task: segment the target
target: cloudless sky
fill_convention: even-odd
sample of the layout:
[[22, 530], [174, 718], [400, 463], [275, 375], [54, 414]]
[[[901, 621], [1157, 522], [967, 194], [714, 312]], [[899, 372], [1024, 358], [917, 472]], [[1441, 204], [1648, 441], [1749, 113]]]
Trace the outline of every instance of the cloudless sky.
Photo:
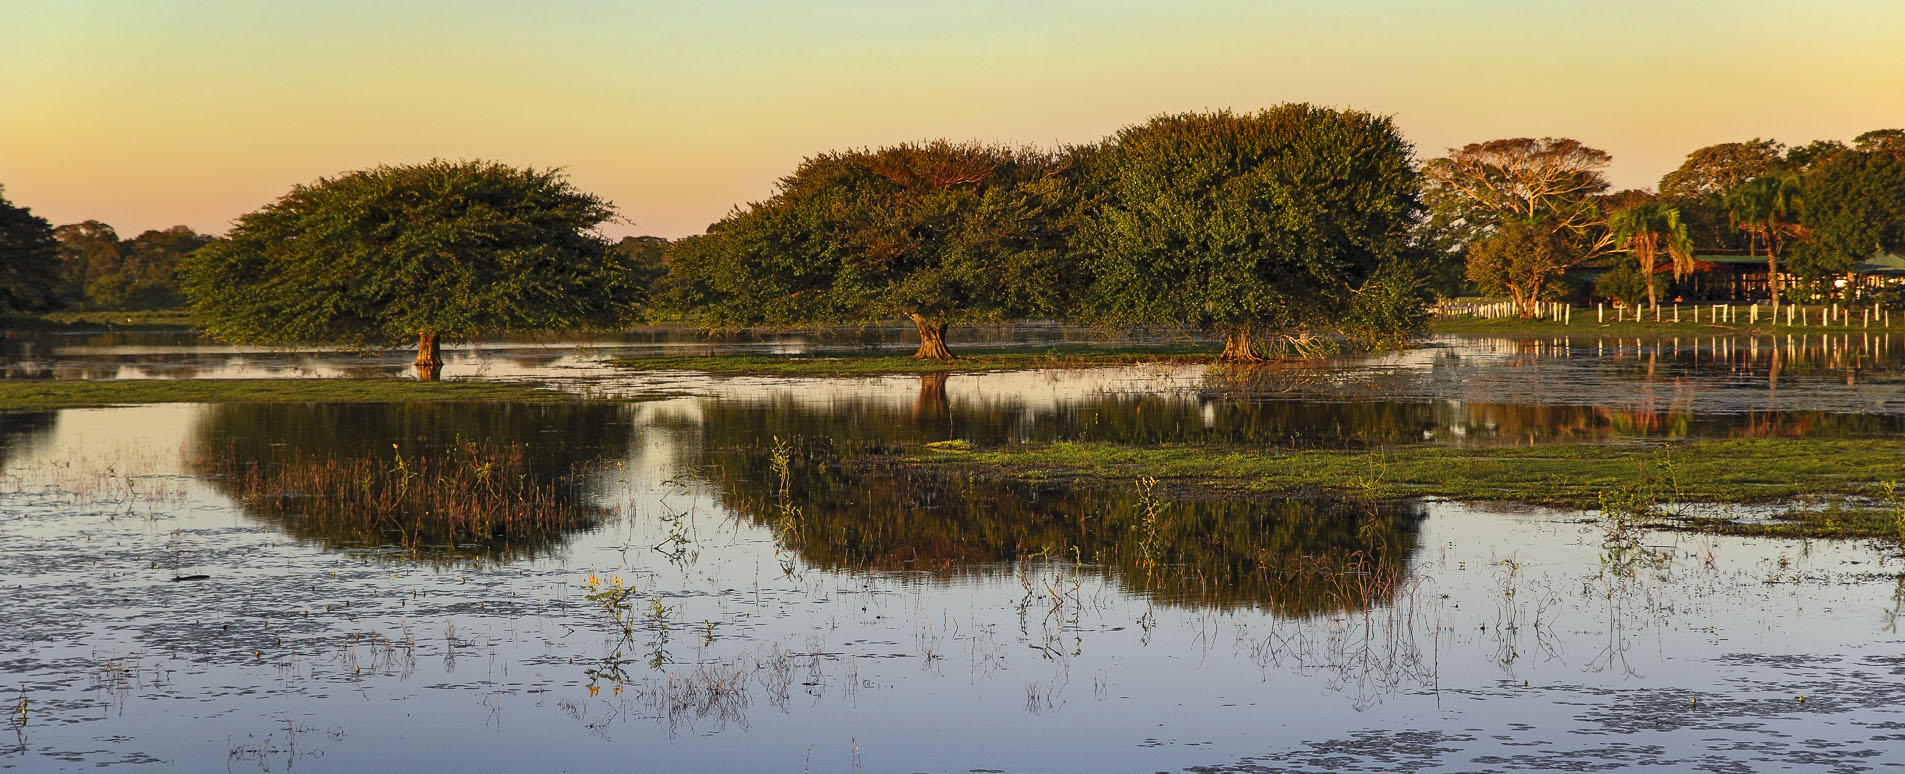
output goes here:
[[1424, 159], [1469, 142], [1516, 136], [1571, 136], [1614, 154], [1610, 177], [1618, 187], [1650, 187], [1695, 147], [1762, 136], [1794, 144], [1905, 124], [1905, 0], [1152, 0], [833, 0], [678, 0], [671, 2], [592, 0], [0, 0], [0, 183], [7, 197], [58, 224], [99, 218], [127, 235], [180, 223], [214, 233], [300, 182], [381, 163], [469, 157], [568, 170], [577, 185], [612, 200], [628, 220], [610, 233], [694, 234], [738, 203], [761, 198], [805, 156], [821, 150], [943, 137], [1044, 145], [1090, 142], [1158, 113], [1307, 101], [1392, 115]]

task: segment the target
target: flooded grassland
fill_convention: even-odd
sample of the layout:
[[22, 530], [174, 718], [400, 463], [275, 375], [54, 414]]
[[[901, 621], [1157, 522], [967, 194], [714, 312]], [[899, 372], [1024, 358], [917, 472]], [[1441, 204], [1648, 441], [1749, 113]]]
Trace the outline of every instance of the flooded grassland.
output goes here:
[[[626, 369], [606, 360], [679, 354], [645, 344], [456, 352], [447, 373], [652, 400], [259, 401], [0, 412], [1, 768], [40, 771], [122, 765], [185, 770], [1210, 771], [1577, 770], [1659, 764], [1681, 769], [1862, 771], [1905, 758], [1905, 658], [1897, 625], [1905, 590], [1887, 472], [1897, 469], [1905, 411], [1897, 341], [1851, 336], [1795, 341], [1442, 339], [1407, 353], [1223, 373], [1178, 363], [948, 375], [798, 378]], [[206, 350], [195, 374], [253, 378], [332, 374], [344, 361]], [[33, 368], [57, 374], [78, 366], [164, 376], [166, 353], [127, 353], [119, 343], [48, 358]], [[1804, 511], [1864, 525], [1835, 540], [1771, 528]]]

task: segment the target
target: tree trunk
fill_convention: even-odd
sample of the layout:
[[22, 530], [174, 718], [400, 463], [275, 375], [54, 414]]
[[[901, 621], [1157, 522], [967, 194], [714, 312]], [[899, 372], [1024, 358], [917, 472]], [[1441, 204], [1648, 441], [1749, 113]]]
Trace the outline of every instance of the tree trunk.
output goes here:
[[1779, 293], [1777, 285], [1777, 273], [1778, 275], [1776, 252], [1769, 248], [1768, 253], [1768, 264], [1767, 288], [1771, 305], [1776, 315], [1780, 302]]
[[443, 363], [438, 332], [422, 332], [419, 336], [418, 352], [415, 365], [418, 380], [423, 381], [435, 381], [439, 378]]
[[1227, 332], [1224, 349], [1217, 360], [1221, 362], [1258, 362], [1263, 359], [1256, 351], [1250, 341], [1248, 330], [1243, 328], [1234, 328]]
[[1646, 250], [1643, 256], [1641, 270], [1648, 294], [1648, 303], [1651, 308], [1658, 309], [1658, 298], [1655, 279], [1655, 257], [1652, 250]]
[[920, 390], [914, 406], [914, 419], [942, 419], [949, 415], [949, 404], [946, 391], [948, 375], [944, 373], [921, 374]]
[[917, 314], [907, 315], [916, 325], [920, 340], [919, 348], [913, 358], [925, 360], [948, 360], [954, 357], [947, 348], [944, 341], [946, 322], [933, 320]]

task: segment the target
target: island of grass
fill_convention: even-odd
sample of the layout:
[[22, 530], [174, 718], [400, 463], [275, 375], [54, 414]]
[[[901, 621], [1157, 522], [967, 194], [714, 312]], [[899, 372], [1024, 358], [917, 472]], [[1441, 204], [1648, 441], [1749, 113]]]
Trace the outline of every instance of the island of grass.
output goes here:
[[536, 385], [473, 381], [423, 382], [400, 379], [202, 379], [94, 381], [0, 381], [0, 412], [45, 410], [159, 403], [396, 403], [496, 401], [539, 403], [554, 403], [581, 400], [581, 396]]
[[1208, 445], [1129, 446], [1096, 442], [1064, 442], [978, 450], [958, 441], [937, 443], [897, 455], [897, 463], [947, 473], [1033, 480], [1070, 479], [1109, 482], [1152, 478], [1186, 493], [1333, 493], [1371, 499], [1431, 498], [1595, 509], [1609, 496], [1636, 497], [1658, 505], [1657, 513], [1672, 514], [1675, 504], [1769, 504], [1766, 518], [1749, 521], [1686, 517], [1663, 521], [1663, 525], [1729, 533], [1798, 537], [1905, 539], [1905, 493], [1894, 494], [1890, 483], [1904, 476], [1905, 439], [1719, 439], [1690, 441], [1463, 448], [1408, 446], [1369, 450], [1261, 450]]
[[621, 358], [608, 361], [613, 366], [634, 371], [694, 371], [727, 376], [859, 377], [1084, 368], [1153, 363], [1179, 364], [1210, 362], [1218, 353], [1214, 346], [1184, 346], [1175, 347], [1090, 349], [1079, 347], [1043, 350], [1017, 349], [984, 349], [960, 350], [952, 360], [918, 359], [906, 354], [885, 351], [849, 354], [820, 354], [777, 355], [731, 354]]

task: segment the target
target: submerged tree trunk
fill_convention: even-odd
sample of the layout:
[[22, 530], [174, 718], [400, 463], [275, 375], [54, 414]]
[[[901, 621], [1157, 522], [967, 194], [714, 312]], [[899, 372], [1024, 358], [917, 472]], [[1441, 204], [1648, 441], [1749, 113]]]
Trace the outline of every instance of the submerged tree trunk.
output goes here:
[[947, 348], [944, 341], [944, 336], [947, 325], [944, 321], [930, 319], [918, 314], [909, 314], [908, 317], [916, 324], [920, 340], [919, 349], [913, 357], [917, 359], [930, 360], [948, 360], [954, 357]]
[[1250, 340], [1249, 331], [1243, 328], [1235, 328], [1227, 331], [1224, 350], [1217, 359], [1221, 362], [1257, 362], [1263, 359], [1255, 349]]
[[418, 354], [414, 365], [420, 381], [438, 381], [443, 364], [438, 332], [423, 332], [419, 334]]

